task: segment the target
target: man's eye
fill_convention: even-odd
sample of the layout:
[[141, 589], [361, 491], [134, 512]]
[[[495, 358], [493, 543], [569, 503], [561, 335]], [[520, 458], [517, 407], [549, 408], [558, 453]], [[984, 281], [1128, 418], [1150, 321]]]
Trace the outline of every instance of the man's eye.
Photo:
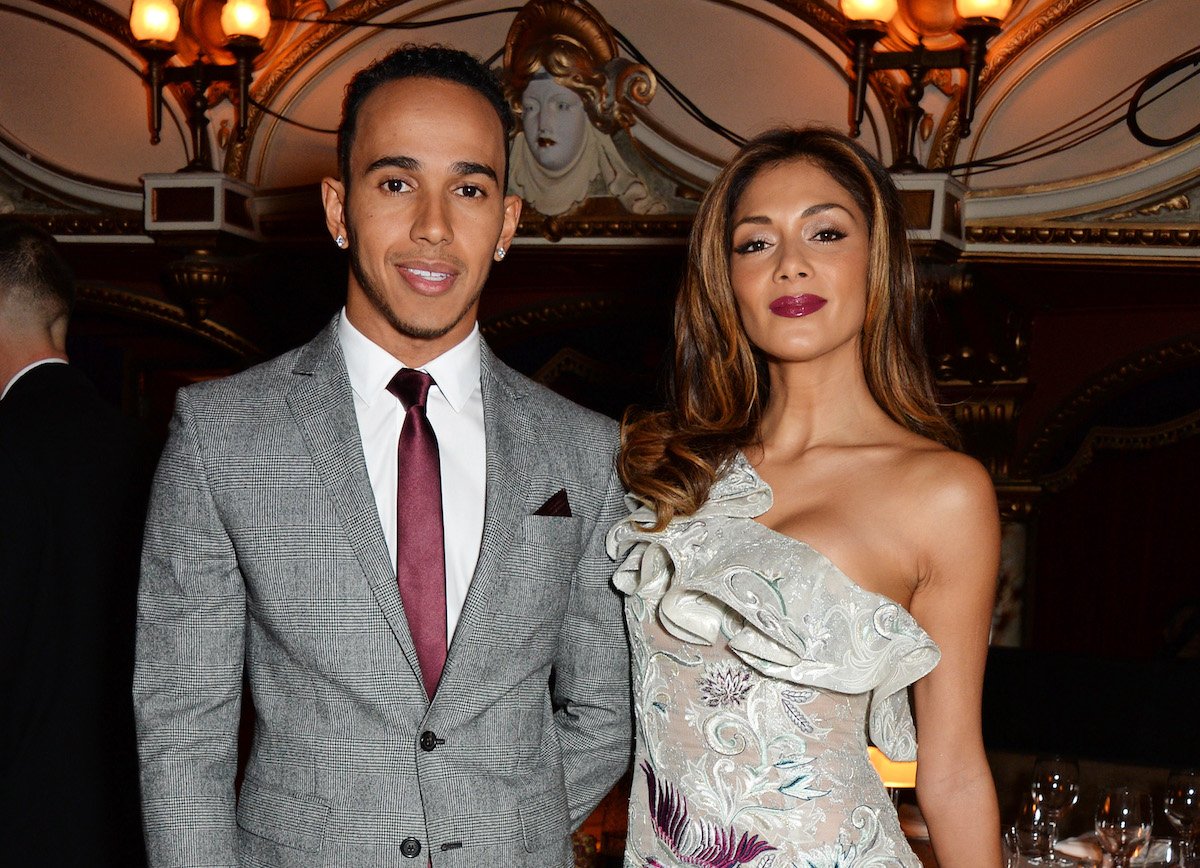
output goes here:
[[400, 179], [391, 178], [384, 181], [382, 185], [383, 189], [389, 193], [399, 193], [404, 192], [409, 189], [409, 185], [404, 181]]
[[482, 187], [471, 184], [464, 184], [459, 189], [458, 194], [466, 198], [475, 198], [484, 196], [485, 192]]

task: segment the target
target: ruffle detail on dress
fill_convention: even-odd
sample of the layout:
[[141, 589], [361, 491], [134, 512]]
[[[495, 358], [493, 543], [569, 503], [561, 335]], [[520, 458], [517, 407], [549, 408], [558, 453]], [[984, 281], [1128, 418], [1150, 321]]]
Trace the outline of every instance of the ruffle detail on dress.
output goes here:
[[806, 544], [772, 530], [753, 520], [772, 506], [771, 490], [739, 452], [713, 487], [705, 504], [691, 516], [676, 518], [663, 531], [651, 532], [655, 513], [631, 497], [632, 514], [612, 528], [607, 538], [608, 554], [623, 559], [612, 580], [636, 608], [657, 603], [657, 618], [665, 630], [683, 642], [712, 645], [724, 628], [730, 649], [746, 664], [769, 677], [847, 694], [871, 693], [868, 729], [872, 742], [893, 760], [915, 759], [915, 733], [905, 688], [932, 670], [940, 658], [939, 648], [904, 608], [892, 600], [859, 587], [822, 554]]

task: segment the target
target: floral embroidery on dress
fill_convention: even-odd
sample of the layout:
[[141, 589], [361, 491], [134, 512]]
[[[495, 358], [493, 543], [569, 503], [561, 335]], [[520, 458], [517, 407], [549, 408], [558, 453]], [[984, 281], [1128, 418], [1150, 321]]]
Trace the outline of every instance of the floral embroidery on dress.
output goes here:
[[750, 673], [747, 668], [731, 663], [714, 663], [706, 665], [703, 674], [699, 680], [700, 697], [706, 705], [715, 708], [741, 705], [750, 688]]
[[[689, 817], [687, 800], [668, 783], [658, 781], [651, 767], [644, 760], [640, 766], [645, 775], [648, 797], [648, 808], [657, 838], [684, 864], [706, 868], [738, 868], [763, 853], [777, 848], [747, 832], [743, 832], [739, 838], [735, 829], [719, 827], [702, 819]], [[652, 857], [645, 863], [656, 868], [663, 868], [663, 863]]]
[[653, 512], [633, 501], [633, 513], [609, 532], [608, 552], [620, 562], [612, 582], [625, 595], [637, 713], [637, 760], [645, 775], [634, 776], [626, 868], [681, 868], [688, 865], [760, 868], [920, 868], [900, 830], [893, 806], [866, 756], [867, 736], [893, 759], [912, 759], [917, 745], [905, 687], [933, 669], [940, 652], [907, 611], [893, 601], [860, 588], [818, 552], [753, 520], [771, 506], [771, 491], [740, 453], [715, 483], [705, 504], [693, 515], [677, 519], [653, 533]]

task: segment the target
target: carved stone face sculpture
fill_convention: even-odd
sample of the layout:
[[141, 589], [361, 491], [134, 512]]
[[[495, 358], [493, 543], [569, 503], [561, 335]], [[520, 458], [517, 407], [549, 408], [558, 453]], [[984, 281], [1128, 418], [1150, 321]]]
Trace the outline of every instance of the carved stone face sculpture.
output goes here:
[[584, 144], [585, 127], [589, 122], [582, 100], [578, 94], [548, 77], [538, 77], [529, 81], [522, 95], [522, 125], [526, 142], [535, 160], [548, 171], [557, 172], [571, 165], [578, 156]]

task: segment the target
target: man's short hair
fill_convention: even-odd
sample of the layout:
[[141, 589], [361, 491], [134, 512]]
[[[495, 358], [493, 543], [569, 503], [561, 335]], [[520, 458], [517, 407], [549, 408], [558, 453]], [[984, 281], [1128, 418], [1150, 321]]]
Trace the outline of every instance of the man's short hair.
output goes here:
[[22, 222], [5, 220], [0, 222], [0, 293], [7, 295], [10, 299], [37, 311], [50, 320], [71, 312], [75, 298], [74, 276], [59, 252], [57, 243], [49, 233], [35, 226]]
[[375, 89], [388, 82], [414, 77], [438, 79], [467, 86], [482, 95], [495, 109], [503, 130], [505, 159], [503, 192], [507, 190], [510, 140], [515, 124], [513, 115], [498, 78], [475, 57], [465, 52], [440, 45], [422, 45], [406, 44], [358, 72], [347, 86], [337, 140], [338, 164], [342, 182], [348, 189], [350, 184], [350, 154], [356, 130], [357, 117], [362, 104]]

